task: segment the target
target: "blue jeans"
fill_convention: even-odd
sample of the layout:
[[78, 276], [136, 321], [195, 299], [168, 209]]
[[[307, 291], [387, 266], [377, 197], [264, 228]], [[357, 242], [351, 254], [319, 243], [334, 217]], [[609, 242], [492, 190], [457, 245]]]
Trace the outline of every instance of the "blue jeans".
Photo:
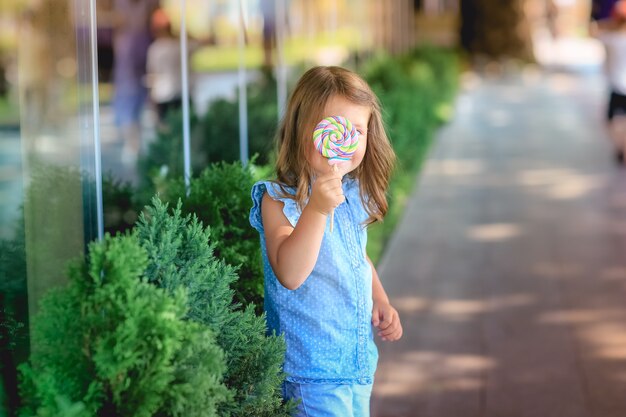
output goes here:
[[370, 398], [373, 385], [345, 384], [321, 384], [313, 383], [303, 384], [285, 381], [283, 385], [283, 395], [286, 400], [291, 399], [299, 403], [293, 415], [295, 417], [370, 417]]

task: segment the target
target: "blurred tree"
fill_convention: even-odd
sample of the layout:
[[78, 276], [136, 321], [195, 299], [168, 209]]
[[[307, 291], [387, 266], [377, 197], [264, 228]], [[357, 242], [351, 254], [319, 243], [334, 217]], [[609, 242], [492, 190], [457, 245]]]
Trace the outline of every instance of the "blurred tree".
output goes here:
[[515, 58], [525, 60], [534, 60], [533, 56], [529, 25], [524, 9], [526, 0], [511, 0], [507, 1], [495, 0], [460, 0], [461, 21], [460, 30], [460, 38], [461, 46], [473, 56], [485, 56], [492, 59], [509, 58]]

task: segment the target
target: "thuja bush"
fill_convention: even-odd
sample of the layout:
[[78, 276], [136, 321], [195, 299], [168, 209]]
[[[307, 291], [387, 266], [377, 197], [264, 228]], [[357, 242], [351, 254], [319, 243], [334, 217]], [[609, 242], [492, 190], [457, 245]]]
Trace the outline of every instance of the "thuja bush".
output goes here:
[[234, 401], [220, 403], [219, 415], [243, 417], [288, 417], [291, 404], [284, 404], [280, 394], [280, 387], [284, 378], [281, 368], [284, 360], [285, 345], [282, 337], [267, 336], [265, 318], [255, 315], [254, 305], [249, 305], [242, 309], [232, 302], [233, 294], [231, 286], [237, 277], [233, 268], [214, 256], [215, 244], [210, 238], [210, 230], [204, 228], [195, 215], [183, 215], [180, 202], [173, 210], [168, 210], [168, 205], [155, 198], [139, 221], [136, 230], [139, 241], [148, 253], [148, 264], [146, 276], [150, 282], [174, 294], [184, 289], [187, 294], [187, 318], [208, 327], [216, 336], [217, 342], [225, 353], [226, 363], [224, 382], [234, 394]]
[[173, 416], [216, 416], [218, 406], [231, 400], [231, 394], [222, 382], [225, 366], [223, 350], [217, 345], [214, 335], [207, 327], [188, 319], [187, 294], [183, 288], [168, 291], [148, 283], [145, 274], [149, 264], [149, 256], [134, 234], [112, 238], [108, 234], [103, 242], [90, 244], [88, 260], [79, 262], [70, 267], [68, 286], [51, 290], [43, 299], [32, 328], [32, 350], [30, 360], [20, 368], [22, 376], [21, 390], [24, 404], [21, 416], [115, 416], [126, 417]]
[[230, 284], [235, 293], [235, 300], [243, 305], [256, 304], [258, 313], [262, 312], [263, 294], [263, 272], [258, 234], [250, 225], [248, 219], [251, 205], [250, 192], [255, 181], [251, 166], [243, 167], [239, 162], [231, 163], [222, 162], [211, 165], [198, 176], [191, 179], [188, 192], [182, 179], [173, 179], [162, 188], [161, 199], [174, 206], [179, 199], [183, 201], [182, 210], [183, 214], [195, 214], [203, 224], [210, 226], [212, 246], [214, 251], [214, 256], [237, 268], [239, 279]]

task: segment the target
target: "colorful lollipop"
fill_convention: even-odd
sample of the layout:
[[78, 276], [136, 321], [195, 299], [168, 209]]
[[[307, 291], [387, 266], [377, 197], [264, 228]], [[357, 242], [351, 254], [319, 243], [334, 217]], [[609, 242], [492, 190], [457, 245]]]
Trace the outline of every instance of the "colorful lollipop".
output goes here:
[[357, 148], [358, 144], [358, 133], [350, 121], [342, 116], [331, 116], [325, 118], [319, 122], [314, 131], [313, 138], [316, 148], [321, 155], [327, 158], [330, 165], [334, 165], [341, 162], [350, 160]]
[[[328, 159], [328, 163], [332, 166], [335, 171], [337, 170], [336, 164], [350, 160], [358, 146], [358, 133], [350, 121], [342, 116], [331, 116], [325, 118], [319, 122], [314, 131], [313, 136], [314, 144], [316, 148], [321, 155]], [[330, 231], [333, 232], [334, 216], [334, 211], [331, 212], [330, 227]]]

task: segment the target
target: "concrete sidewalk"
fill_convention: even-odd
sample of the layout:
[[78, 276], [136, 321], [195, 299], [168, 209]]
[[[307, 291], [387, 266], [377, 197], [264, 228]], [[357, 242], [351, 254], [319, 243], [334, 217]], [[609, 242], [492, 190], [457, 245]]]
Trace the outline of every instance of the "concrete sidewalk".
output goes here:
[[401, 341], [393, 344], [379, 342], [381, 354], [372, 403], [374, 417], [626, 417], [626, 169], [617, 166], [603, 129], [604, 83], [599, 72], [589, 74], [529, 72], [498, 79], [466, 78], [453, 122], [441, 131], [400, 224], [379, 267], [381, 278], [404, 323], [405, 335]]

